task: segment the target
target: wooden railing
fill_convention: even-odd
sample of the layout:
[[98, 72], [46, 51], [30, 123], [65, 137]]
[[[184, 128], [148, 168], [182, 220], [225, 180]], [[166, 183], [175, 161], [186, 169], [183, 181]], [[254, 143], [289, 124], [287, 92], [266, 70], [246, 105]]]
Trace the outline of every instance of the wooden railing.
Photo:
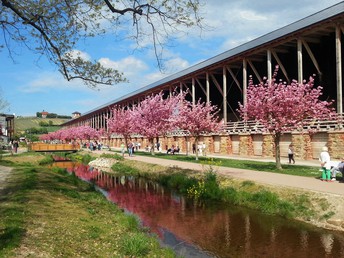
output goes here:
[[76, 151], [80, 149], [80, 146], [77, 144], [56, 144], [38, 143], [31, 143], [28, 145], [28, 149], [29, 151], [44, 152], [55, 152], [62, 151], [60, 152], [71, 151]]
[[[323, 132], [340, 130], [344, 130], [344, 118], [343, 114], [336, 115], [338, 116], [320, 120], [310, 119], [304, 120], [303, 127], [298, 129], [297, 131], [310, 131], [315, 130], [313, 131]], [[247, 133], [252, 133], [252, 134], [264, 132], [264, 127], [257, 122], [253, 121], [246, 121], [248, 122], [241, 121], [236, 122], [230, 122], [224, 125], [223, 129], [226, 133], [230, 134]]]
[[[319, 132], [335, 131], [344, 130], [344, 114], [339, 114], [334, 117], [330, 118], [325, 118], [320, 120], [310, 119], [305, 120], [303, 127], [297, 131], [311, 131], [313, 130]], [[263, 125], [259, 124], [258, 122], [252, 121], [246, 121], [248, 122], [240, 121], [235, 122], [229, 122], [223, 125], [223, 128], [219, 131], [226, 134], [238, 134], [245, 133], [256, 134], [263, 133], [264, 129]], [[189, 132], [185, 130], [176, 130], [167, 134], [167, 136], [188, 136]], [[122, 135], [113, 135], [114, 138], [122, 138]], [[140, 135], [132, 135], [132, 137], [143, 137]], [[215, 132], [211, 134], [219, 134], [219, 132]]]

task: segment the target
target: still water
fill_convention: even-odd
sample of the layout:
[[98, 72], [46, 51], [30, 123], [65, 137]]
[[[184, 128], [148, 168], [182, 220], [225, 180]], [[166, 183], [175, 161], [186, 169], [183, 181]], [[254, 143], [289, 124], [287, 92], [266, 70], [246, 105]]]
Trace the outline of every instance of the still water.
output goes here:
[[93, 182], [104, 194], [110, 200], [126, 211], [138, 216], [144, 226], [149, 227], [151, 231], [159, 236], [162, 245], [171, 247], [179, 255], [186, 257], [291, 257], [344, 257], [344, 233], [323, 230], [311, 226], [273, 216], [269, 216], [253, 211], [236, 207], [224, 207], [220, 205], [206, 206], [196, 205], [190, 200], [165, 189], [158, 184], [144, 179], [131, 177], [118, 177], [101, 172], [83, 165], [78, 164], [67, 170], [74, 173], [81, 179]]

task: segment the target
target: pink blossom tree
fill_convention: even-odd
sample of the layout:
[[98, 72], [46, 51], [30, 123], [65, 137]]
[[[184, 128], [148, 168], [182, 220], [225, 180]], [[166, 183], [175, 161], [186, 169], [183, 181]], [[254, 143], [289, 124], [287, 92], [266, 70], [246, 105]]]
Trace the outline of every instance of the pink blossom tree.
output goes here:
[[123, 136], [125, 142], [125, 146], [128, 146], [128, 140], [133, 132], [132, 128], [134, 123], [132, 113], [131, 115], [132, 110], [128, 109], [129, 110], [126, 110], [117, 106], [116, 106], [112, 108], [111, 112], [112, 116], [109, 118], [107, 118], [107, 125], [108, 129], [107, 134], [110, 135], [114, 133]]
[[247, 101], [245, 105], [239, 104], [239, 112], [244, 121], [254, 120], [260, 123], [273, 137], [274, 141], [276, 165], [276, 169], [282, 169], [280, 157], [280, 143], [281, 135], [285, 132], [302, 129], [307, 118], [322, 119], [325, 117], [329, 117], [335, 114], [333, 107], [331, 109], [332, 101], [322, 101], [318, 99], [322, 94], [322, 86], [314, 87], [314, 78], [310, 77], [308, 82], [298, 83], [294, 79], [290, 85], [280, 81], [278, 83], [276, 79], [278, 69], [277, 65], [271, 81], [265, 80], [258, 85], [254, 85], [252, 79], [250, 79], [247, 91]]
[[135, 124], [133, 131], [143, 136], [147, 137], [151, 145], [151, 151], [154, 156], [154, 139], [156, 138], [158, 142], [158, 137], [166, 134], [167, 132], [172, 130], [174, 125], [171, 121], [171, 118], [176, 108], [181, 97], [175, 95], [168, 98], [163, 99], [163, 91], [158, 94], [149, 96], [133, 108], [132, 114], [132, 118]]
[[[221, 129], [221, 124], [217, 115], [219, 111], [217, 106], [213, 105], [210, 103], [205, 103], [200, 100], [195, 104], [184, 100], [180, 105], [178, 112], [174, 117], [175, 124], [178, 129], [189, 131], [189, 135], [194, 137], [196, 146], [198, 146], [199, 140], [200, 135], [215, 132]], [[196, 150], [196, 160], [198, 160], [198, 153]]]
[[81, 140], [99, 139], [102, 135], [102, 131], [98, 131], [95, 129], [89, 126], [77, 126], [79, 127], [64, 128], [57, 131], [53, 132], [40, 136], [41, 141], [42, 140], [59, 140], [68, 141], [80, 139]]

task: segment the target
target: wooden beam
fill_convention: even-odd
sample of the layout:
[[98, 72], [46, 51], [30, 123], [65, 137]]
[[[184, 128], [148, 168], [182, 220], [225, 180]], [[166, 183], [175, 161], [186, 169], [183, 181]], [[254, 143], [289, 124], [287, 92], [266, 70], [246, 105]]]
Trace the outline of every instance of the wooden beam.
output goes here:
[[337, 94], [337, 113], [343, 113], [343, 106], [342, 87], [342, 55], [341, 50], [342, 46], [341, 37], [341, 30], [339, 26], [336, 26], [336, 36], [335, 40], [336, 48], [336, 74]]
[[212, 74], [210, 74], [211, 77], [213, 82], [214, 82], [215, 85], [217, 89], [218, 89], [222, 96], [223, 96], [223, 92], [220, 85], [217, 81], [215, 76]]
[[318, 63], [316, 59], [307, 42], [303, 39], [301, 39], [302, 42], [304, 46], [312, 61], [317, 70], [319, 75], [323, 74], [322, 73], [320, 70], [319, 64]]
[[259, 74], [255, 67], [251, 61], [252, 60], [247, 59], [248, 64], [249, 64], [253, 71], [259, 82], [262, 82], [262, 79]]
[[272, 62], [271, 49], [268, 49], [267, 52], [267, 78], [270, 83], [271, 83], [272, 75]]
[[227, 66], [228, 67], [226, 67], [234, 81], [241, 92], [242, 94], [242, 87], [241, 89], [240, 84], [231, 68]]
[[196, 80], [204, 94], [207, 95], [207, 93], [205, 89], [199, 80], [196, 78]]
[[192, 77], [192, 102], [194, 106], [196, 102], [195, 97], [195, 79], [196, 78]]
[[297, 56], [298, 72], [298, 82], [301, 83], [303, 82], [303, 66], [302, 49], [302, 41], [303, 40], [299, 39], [297, 41]]
[[209, 103], [210, 101], [210, 85], [209, 78], [209, 74], [210, 73], [206, 72], [206, 102]]
[[227, 81], [226, 70], [226, 66], [223, 66], [223, 90], [222, 88], [223, 96], [223, 117], [224, 123], [227, 123]]
[[247, 80], [248, 82], [247, 77], [247, 61], [244, 57], [243, 60], [243, 105], [245, 106], [247, 102]]
[[274, 50], [271, 50], [272, 53], [275, 59], [279, 66], [279, 67], [282, 71], [288, 82], [289, 84], [290, 80], [289, 77], [285, 68], [282, 63], [277, 54]]

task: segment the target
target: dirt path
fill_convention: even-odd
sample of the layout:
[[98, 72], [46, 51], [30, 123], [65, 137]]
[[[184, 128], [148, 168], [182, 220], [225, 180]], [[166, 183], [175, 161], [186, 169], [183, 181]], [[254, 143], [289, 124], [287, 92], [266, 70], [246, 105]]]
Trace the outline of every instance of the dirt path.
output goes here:
[[[318, 179], [307, 177], [288, 175], [266, 172], [256, 171], [243, 169], [222, 167], [218, 167], [214, 166], [215, 170], [222, 175], [246, 180], [250, 180], [265, 184], [276, 186], [281, 186], [302, 189], [309, 191], [328, 193], [337, 195], [344, 196], [344, 183], [336, 181], [337, 182], [324, 182]], [[202, 165], [194, 163], [163, 159], [151, 157], [141, 156], [135, 156], [129, 158], [131, 159], [144, 162], [162, 165], [167, 166], [177, 166], [181, 168], [187, 169], [198, 170], [203, 170]]]
[[7, 178], [8, 176], [9, 178], [10, 173], [12, 170], [12, 168], [3, 166], [0, 166], [0, 191], [5, 188], [5, 182]]

